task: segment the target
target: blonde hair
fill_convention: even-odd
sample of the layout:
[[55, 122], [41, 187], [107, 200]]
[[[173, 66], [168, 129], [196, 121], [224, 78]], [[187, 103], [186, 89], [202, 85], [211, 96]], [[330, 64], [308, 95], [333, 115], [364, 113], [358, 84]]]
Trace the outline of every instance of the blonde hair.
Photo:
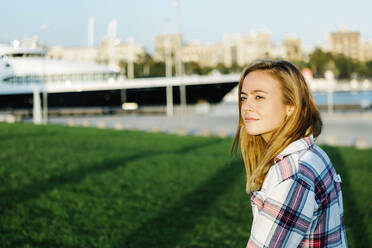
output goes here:
[[[269, 60], [263, 60], [253, 64], [244, 69], [239, 82], [239, 122], [235, 137], [231, 151], [231, 155], [235, 154], [239, 145], [239, 140], [242, 155], [246, 171], [247, 179], [246, 188], [247, 192], [254, 191], [261, 189], [264, 179], [271, 166], [274, 162], [274, 158], [290, 144], [294, 141], [307, 136], [312, 135], [316, 137], [320, 134], [322, 127], [322, 122], [313, 98], [304, 78], [299, 70], [292, 64], [286, 61], [281, 60], [277, 61]], [[259, 135], [249, 135], [245, 130], [245, 123], [241, 114], [241, 106], [240, 95], [245, 77], [253, 71], [260, 71], [266, 73], [271, 76], [279, 82], [282, 92], [282, 99], [284, 104], [294, 106], [293, 112], [287, 116], [279, 128], [273, 134], [270, 140], [267, 142]]]

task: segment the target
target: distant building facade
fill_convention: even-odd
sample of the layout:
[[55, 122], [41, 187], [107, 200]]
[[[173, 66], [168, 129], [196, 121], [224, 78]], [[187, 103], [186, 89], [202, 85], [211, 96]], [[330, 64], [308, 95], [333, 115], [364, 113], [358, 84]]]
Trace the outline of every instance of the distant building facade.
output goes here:
[[48, 58], [55, 59], [61, 59], [65, 60], [78, 61], [92, 63], [96, 63], [98, 58], [98, 50], [97, 48], [87, 47], [71, 47], [55, 46], [50, 49], [46, 55]]
[[285, 52], [285, 53], [283, 58], [290, 61], [298, 61], [303, 60], [303, 54], [301, 46], [301, 41], [300, 39], [296, 37], [291, 37], [289, 36], [285, 38], [283, 44]]
[[108, 64], [112, 67], [119, 66], [120, 61], [123, 61], [127, 63], [133, 62], [134, 63], [138, 63], [141, 57], [146, 55], [145, 50], [143, 46], [139, 44], [135, 44], [131, 38], [126, 42], [122, 42], [116, 38], [105, 38], [101, 43], [98, 49], [98, 62], [101, 63]]
[[328, 43], [327, 45], [330, 52], [334, 54], [341, 54], [347, 57], [358, 60], [362, 60], [362, 44], [361, 40], [360, 33], [359, 31], [353, 31], [341, 30], [341, 31], [329, 33], [328, 36]]
[[272, 41], [271, 35], [269, 32], [265, 31], [257, 31], [253, 30], [250, 35], [246, 39], [245, 45], [246, 51], [245, 56], [246, 54], [246, 59], [245, 64], [250, 63], [254, 60], [270, 58], [271, 56], [271, 51], [273, 46]]
[[90, 47], [67, 47], [57, 46], [50, 48], [46, 56], [52, 59], [62, 59], [66, 60], [86, 62], [91, 63], [97, 63], [106, 64], [110, 65], [113, 69], [118, 70], [120, 61], [137, 63], [141, 57], [145, 55], [145, 51], [142, 45], [136, 44], [130, 40], [127, 42], [120, 42], [120, 40], [113, 38], [107, 38], [103, 40], [98, 48]]
[[202, 67], [213, 67], [220, 63], [224, 63], [224, 45], [220, 43], [209, 45], [211, 44], [204, 44], [197, 41], [193, 41], [187, 44], [183, 44], [181, 35], [176, 33], [169, 33], [165, 34], [162, 34], [155, 36], [154, 43], [154, 52], [153, 57], [155, 61], [165, 62], [167, 57], [169, 55], [173, 65], [177, 64], [176, 63], [177, 50], [180, 49], [181, 57], [183, 63], [193, 62], [197, 63]]
[[250, 35], [244, 36], [237, 34], [229, 35], [225, 35], [224, 40], [224, 62], [225, 66], [230, 67], [235, 64], [239, 66], [243, 66], [257, 59], [261, 59], [270, 58], [272, 47], [271, 35], [267, 32], [263, 31], [252, 31]]
[[223, 63], [223, 45], [221, 44], [210, 45], [206, 44], [202, 44], [198, 42], [192, 42], [182, 47], [182, 61], [185, 63], [190, 62], [194, 62], [199, 64], [199, 66], [204, 67], [214, 67], [218, 65], [216, 64]]
[[303, 59], [303, 54], [301, 46], [301, 39], [294, 37], [287, 37], [282, 45], [278, 46], [273, 46], [271, 35], [268, 31], [257, 31], [253, 30], [249, 35], [231, 34], [225, 35], [223, 43], [211, 44], [204, 44], [194, 41], [187, 44], [182, 44], [182, 38], [180, 34], [165, 34], [157, 35], [154, 40], [154, 60], [165, 62], [167, 54], [171, 57], [173, 63], [175, 63], [175, 57], [177, 52], [177, 48], [181, 47], [182, 60], [184, 63], [191, 62], [197, 63], [202, 67], [214, 67], [222, 63], [225, 67], [238, 66], [243, 67], [255, 60], [259, 59], [278, 58], [292, 60], [299, 60]]
[[224, 65], [228, 67], [230, 67], [235, 64], [241, 64], [242, 58], [240, 53], [242, 50], [242, 36], [237, 34], [232, 34], [228, 35], [225, 35], [223, 44], [224, 48]]
[[372, 61], [372, 40], [369, 40], [369, 41], [363, 44], [362, 49], [362, 60], [366, 62], [367, 61]]
[[168, 33], [166, 34], [162, 34], [155, 36], [154, 41], [154, 54], [153, 56], [154, 60], [159, 61], [165, 61], [167, 54], [171, 54], [169, 55], [174, 59], [176, 55], [178, 47], [179, 48], [181, 49], [183, 45], [182, 38], [181, 34], [173, 33]]
[[286, 58], [287, 54], [286, 47], [285, 48], [284, 44], [279, 44], [281, 45], [273, 46], [270, 52], [270, 57], [273, 59], [282, 59]]

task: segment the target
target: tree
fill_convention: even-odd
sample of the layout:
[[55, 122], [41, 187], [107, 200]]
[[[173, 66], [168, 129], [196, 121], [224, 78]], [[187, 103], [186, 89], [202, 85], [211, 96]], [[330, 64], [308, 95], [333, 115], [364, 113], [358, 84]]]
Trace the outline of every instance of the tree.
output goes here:
[[206, 75], [210, 73], [214, 68], [210, 67], [202, 67], [200, 73], [200, 75]]
[[307, 68], [311, 67], [310, 64], [302, 60], [298, 60], [294, 61], [290, 61], [294, 64], [301, 70], [305, 68]]
[[368, 61], [365, 63], [365, 76], [368, 77], [372, 78], [372, 60]]
[[338, 73], [337, 78], [342, 79], [349, 79], [351, 75], [352, 71], [352, 64], [351, 60], [342, 55], [337, 55], [335, 59], [335, 63]]
[[222, 74], [228, 74], [229, 72], [229, 68], [228, 68], [222, 63], [218, 63], [216, 67], [217, 70]]
[[184, 62], [185, 73], [186, 75], [199, 74], [200, 76], [201, 72], [201, 68], [198, 63], [194, 62], [186, 62], [185, 64]]
[[150, 72], [149, 76], [152, 77], [164, 77], [165, 75], [165, 63], [163, 62], [152, 62], [150, 65]]
[[351, 58], [349, 58], [343, 55], [336, 55], [334, 61], [335, 65], [337, 69], [338, 73], [337, 77], [340, 79], [349, 79], [353, 77], [361, 76], [366, 73], [365, 72], [365, 65], [364, 65], [358, 61]]
[[[134, 78], [143, 77], [143, 71], [142, 69], [143, 65], [138, 63], [133, 63], [133, 68]], [[120, 60], [118, 64], [120, 71], [121, 74], [126, 76], [127, 78], [128, 76], [128, 72], [127, 68], [128, 64], [127, 61], [123, 60]]]
[[329, 52], [323, 52], [321, 48], [316, 48], [309, 56], [309, 65], [310, 65], [315, 77], [323, 77], [325, 72], [328, 68], [332, 67], [330, 64], [333, 59], [333, 55]]
[[237, 62], [234, 61], [231, 66], [230, 69], [232, 72], [236, 72], [237, 73], [241, 71], [241, 69], [237, 63]]
[[122, 72], [125, 76], [127, 73], [127, 62], [124, 60], [120, 60], [118, 64], [121, 74]]
[[141, 70], [141, 72], [138, 71], [138, 73], [139, 75], [140, 73], [141, 77], [146, 77], [150, 76], [150, 67], [153, 62], [153, 60], [150, 54], [146, 53], [143, 55], [139, 56], [138, 61], [139, 66], [138, 70]]

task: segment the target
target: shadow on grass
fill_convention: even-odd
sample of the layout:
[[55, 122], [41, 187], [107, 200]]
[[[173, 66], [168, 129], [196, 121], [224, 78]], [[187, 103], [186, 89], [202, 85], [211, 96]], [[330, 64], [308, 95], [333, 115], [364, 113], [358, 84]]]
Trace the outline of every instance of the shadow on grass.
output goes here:
[[341, 153], [337, 147], [327, 146], [322, 146], [329, 156], [336, 170], [341, 176], [342, 180], [341, 187], [343, 199], [345, 228], [350, 228], [351, 232], [347, 232], [348, 243], [350, 243], [350, 234], [352, 237], [353, 243], [355, 247], [368, 247], [367, 244], [368, 236], [366, 232], [366, 227], [363, 221], [364, 217], [362, 211], [356, 207], [356, 195], [354, 191], [353, 193], [352, 186], [350, 180], [349, 170], [348, 166], [351, 165], [346, 165], [342, 157]]
[[92, 165], [82, 166], [78, 169], [69, 172], [62, 175], [52, 177], [45, 181], [33, 183], [25, 185], [18, 189], [8, 190], [4, 192], [0, 192], [0, 216], [7, 209], [13, 208], [16, 205], [29, 199], [36, 198], [42, 194], [67, 184], [74, 184], [78, 183], [87, 176], [93, 174], [99, 174], [105, 171], [113, 170], [119, 167], [124, 167], [129, 162], [140, 159], [144, 159], [164, 154], [168, 154], [172, 153], [177, 154], [184, 154], [200, 148], [211, 146], [224, 141], [221, 139], [217, 139], [210, 142], [206, 142], [196, 146], [194, 145], [187, 146], [174, 150], [159, 151], [147, 152], [141, 151], [129, 156], [126, 156], [119, 158], [105, 160], [103, 163]]
[[233, 184], [237, 177], [241, 174], [240, 165], [238, 161], [234, 160], [231, 164], [226, 166], [220, 170], [213, 176], [195, 190], [188, 194], [175, 204], [172, 208], [166, 209], [161, 212], [155, 217], [142, 224], [140, 227], [122, 240], [119, 247], [126, 247], [130, 248], [139, 247], [160, 247], [164, 248], [177, 247], [181, 247], [179, 243], [182, 239], [183, 234], [193, 229], [198, 218], [207, 212], [216, 200], [228, 191], [229, 187]]

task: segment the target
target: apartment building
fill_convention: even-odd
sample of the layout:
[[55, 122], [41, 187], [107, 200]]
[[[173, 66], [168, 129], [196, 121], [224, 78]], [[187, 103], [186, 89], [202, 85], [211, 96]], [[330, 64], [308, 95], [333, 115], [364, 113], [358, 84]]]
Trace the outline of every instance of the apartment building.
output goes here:
[[55, 59], [61, 59], [65, 60], [78, 61], [92, 63], [97, 62], [98, 56], [98, 50], [97, 48], [87, 47], [71, 47], [55, 46], [50, 49], [46, 55], [48, 58]]
[[182, 49], [183, 44], [182, 40], [182, 36], [181, 34], [173, 33], [169, 33], [165, 34], [162, 34], [155, 36], [154, 41], [154, 54], [153, 56], [154, 60], [159, 61], [165, 61], [167, 54], [168, 54], [174, 59], [177, 53], [178, 49]]
[[223, 44], [215, 44], [211, 45], [207, 44], [203, 44], [199, 42], [195, 41], [194, 41], [182, 47], [182, 61], [185, 63], [189, 62], [193, 62], [197, 63], [202, 67], [214, 67], [218, 64], [223, 62]]
[[327, 44], [329, 51], [333, 53], [334, 54], [341, 54], [347, 57], [359, 60], [362, 60], [362, 44], [361, 40], [360, 33], [359, 31], [354, 31], [343, 30], [336, 32], [332, 32], [328, 34], [328, 44]]
[[225, 35], [224, 40], [224, 62], [225, 66], [230, 66], [234, 64], [241, 66], [243, 66], [257, 59], [271, 58], [272, 42], [270, 33], [263, 31], [252, 31], [250, 35], [245, 36], [237, 34]]

